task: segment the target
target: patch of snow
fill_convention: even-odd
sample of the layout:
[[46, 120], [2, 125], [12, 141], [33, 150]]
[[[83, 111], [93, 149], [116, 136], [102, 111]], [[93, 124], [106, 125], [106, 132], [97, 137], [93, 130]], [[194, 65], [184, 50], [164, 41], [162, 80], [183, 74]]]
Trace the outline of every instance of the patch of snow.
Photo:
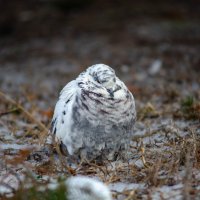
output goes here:
[[162, 61], [159, 59], [158, 59], [154, 61], [151, 65], [149, 69], [149, 74], [152, 75], [156, 75], [161, 69], [162, 65]]
[[163, 199], [174, 200], [181, 200], [183, 198], [182, 195], [182, 189], [183, 185], [181, 184], [176, 184], [178, 185], [170, 186], [163, 186], [159, 188], [155, 188], [151, 195], [152, 199], [157, 200]]
[[113, 191], [122, 192], [126, 190], [131, 190], [142, 189], [146, 186], [144, 184], [130, 183], [117, 182], [115, 183], [109, 184], [109, 188], [112, 192], [113, 189]]
[[35, 147], [33, 145], [29, 146], [31, 145], [25, 145], [27, 144], [24, 145], [18, 144], [14, 143], [16, 144], [0, 144], [0, 148], [1, 150], [12, 149], [20, 150], [23, 149], [29, 149]]
[[4, 185], [0, 185], [0, 194], [2, 195], [7, 194], [12, 192], [12, 190]]
[[135, 161], [134, 164], [139, 168], [143, 168], [144, 166], [144, 165], [141, 159], [139, 159]]

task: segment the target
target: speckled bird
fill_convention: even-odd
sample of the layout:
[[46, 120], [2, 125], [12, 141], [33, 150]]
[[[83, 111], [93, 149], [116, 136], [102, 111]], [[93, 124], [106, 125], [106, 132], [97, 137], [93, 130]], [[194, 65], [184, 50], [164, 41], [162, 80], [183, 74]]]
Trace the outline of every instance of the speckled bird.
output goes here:
[[50, 131], [55, 139], [56, 142], [59, 143], [60, 147], [62, 153], [69, 156], [80, 159], [95, 160], [101, 159], [110, 160], [116, 159], [117, 155], [128, 148], [133, 134], [133, 129], [136, 117], [135, 105], [134, 98], [132, 94], [125, 85], [116, 75], [114, 70], [109, 66], [102, 64], [97, 64], [88, 68], [83, 72], [74, 80], [68, 83], [62, 90], [58, 101], [55, 108]]

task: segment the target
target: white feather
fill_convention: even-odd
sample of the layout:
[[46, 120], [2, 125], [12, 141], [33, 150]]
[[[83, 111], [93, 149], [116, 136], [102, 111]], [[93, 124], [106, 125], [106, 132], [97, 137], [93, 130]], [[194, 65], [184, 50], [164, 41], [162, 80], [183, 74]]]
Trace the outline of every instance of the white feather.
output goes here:
[[95, 180], [94, 179], [82, 176], [78, 176], [74, 177], [68, 178], [66, 183], [67, 187], [67, 199], [70, 200], [112, 200], [111, 194], [107, 186], [102, 183], [102, 182]]
[[[78, 89], [77, 84], [75, 80], [74, 80], [70, 82], [61, 90], [59, 99], [57, 103], [56, 104], [53, 119], [54, 121], [56, 118], [56, 123], [55, 128], [59, 131], [56, 131], [56, 139], [55, 137], [56, 142], [61, 141], [65, 144], [67, 145], [68, 152], [71, 156], [73, 153], [73, 149], [71, 146], [71, 139], [70, 135], [72, 122], [71, 115], [72, 117], [72, 105], [76, 94]], [[64, 115], [61, 113], [65, 112], [66, 114]], [[62, 123], [62, 120], [66, 121], [64, 122], [66, 123]]]
[[[133, 127], [136, 116], [134, 98], [125, 85], [115, 74], [113, 69], [103, 64], [98, 64], [90, 67], [84, 72], [79, 75], [76, 80], [69, 82], [62, 90], [58, 101], [55, 107], [54, 115], [52, 121], [52, 127], [51, 132], [55, 134], [55, 140], [65, 145], [69, 154], [73, 155], [81, 150], [86, 155], [96, 157], [100, 155], [102, 150], [108, 151], [113, 155], [116, 150], [118, 152], [120, 145], [127, 145], [130, 141]], [[114, 152], [110, 152], [112, 149]]]

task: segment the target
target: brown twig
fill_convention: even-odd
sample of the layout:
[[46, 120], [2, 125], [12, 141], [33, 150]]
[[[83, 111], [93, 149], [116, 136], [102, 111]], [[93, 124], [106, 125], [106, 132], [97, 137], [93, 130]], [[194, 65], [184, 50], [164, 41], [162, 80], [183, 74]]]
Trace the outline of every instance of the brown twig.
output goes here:
[[6, 115], [11, 114], [9, 113], [13, 113], [20, 110], [18, 109], [20, 108], [15, 108], [7, 111], [1, 112], [0, 113], [0, 117]]
[[133, 200], [135, 195], [135, 190], [134, 190], [130, 191], [130, 192], [127, 198], [123, 200]]
[[18, 110], [21, 110], [27, 118], [37, 124], [39, 128], [45, 131], [46, 133], [48, 130], [44, 124], [34, 118], [34, 116], [32, 116], [32, 114], [26, 110], [24, 108], [21, 104], [17, 102], [7, 95], [1, 91], [0, 92], [0, 96], [4, 98], [7, 101], [12, 104], [16, 106]]

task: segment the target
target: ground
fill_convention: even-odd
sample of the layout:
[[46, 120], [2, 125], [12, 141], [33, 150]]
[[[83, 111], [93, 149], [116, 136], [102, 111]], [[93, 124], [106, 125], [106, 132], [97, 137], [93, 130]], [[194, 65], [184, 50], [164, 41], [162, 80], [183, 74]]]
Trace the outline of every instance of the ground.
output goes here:
[[[0, 198], [10, 197], [10, 191], [15, 193], [13, 198], [18, 199], [23, 196], [24, 182], [30, 182], [34, 185], [50, 183], [59, 177], [80, 174], [97, 178], [109, 185], [115, 199], [199, 199], [200, 183], [200, 63], [200, 11], [199, 4], [175, 1], [162, 2], [156, 1], [149, 2], [143, 0], [139, 2], [128, 1], [124, 4], [120, 1], [112, 2], [102, 1], [87, 1], [86, 5], [77, 0], [66, 3], [62, 0], [56, 1], [46, 1], [28, 2], [24, 1], [11, 3], [1, 2], [0, 39], [0, 139]], [[41, 161], [36, 165], [27, 160], [28, 155], [32, 152], [39, 149], [43, 143], [51, 120], [54, 107], [61, 89], [69, 81], [75, 78], [78, 74], [89, 66], [98, 63], [105, 63], [114, 68], [118, 77], [124, 81], [136, 99], [137, 119], [129, 159], [125, 161], [118, 161], [101, 165], [90, 163], [73, 168], [63, 166], [59, 160], [46, 163]], [[21, 193], [16, 192], [17, 187]]]

